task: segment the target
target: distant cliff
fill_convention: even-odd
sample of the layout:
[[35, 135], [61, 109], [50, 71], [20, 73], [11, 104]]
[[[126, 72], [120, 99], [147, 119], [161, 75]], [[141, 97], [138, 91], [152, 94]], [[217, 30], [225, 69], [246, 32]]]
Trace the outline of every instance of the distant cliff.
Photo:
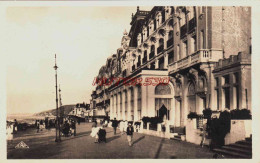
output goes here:
[[[48, 116], [49, 114], [49, 116], [53, 115], [56, 116], [56, 109], [50, 109], [52, 110], [43, 111], [39, 113], [35, 113], [34, 115], [37, 116]], [[74, 104], [72, 105], [63, 105], [61, 109], [62, 111], [63, 113], [64, 111], [64, 115], [68, 115], [68, 114], [72, 109], [73, 111], [73, 108], [77, 105]]]

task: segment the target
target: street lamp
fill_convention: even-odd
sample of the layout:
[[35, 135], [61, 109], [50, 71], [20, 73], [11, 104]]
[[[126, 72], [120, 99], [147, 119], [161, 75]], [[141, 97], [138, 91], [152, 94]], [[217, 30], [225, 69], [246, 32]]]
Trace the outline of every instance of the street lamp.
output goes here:
[[[56, 137], [55, 142], [59, 142], [61, 141], [60, 134], [60, 122], [58, 116], [58, 97], [57, 82], [57, 71], [58, 67], [56, 63], [56, 53], [55, 56], [55, 67], [54, 65], [55, 73], [55, 80], [56, 94]], [[58, 135], [58, 129], [59, 131], [59, 138]]]
[[60, 126], [61, 118], [63, 118], [62, 114], [63, 116], [62, 111], [63, 113], [62, 104], [61, 95], [60, 91], [61, 93], [60, 84], [59, 86], [59, 99], [60, 103], [59, 114], [59, 127], [58, 125], [59, 129], [59, 139], [61, 140]]

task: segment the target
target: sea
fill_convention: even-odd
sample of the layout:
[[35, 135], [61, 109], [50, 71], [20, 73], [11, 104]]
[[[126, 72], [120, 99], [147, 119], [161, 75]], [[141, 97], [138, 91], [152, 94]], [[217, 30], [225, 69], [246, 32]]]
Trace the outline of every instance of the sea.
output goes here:
[[28, 114], [30, 113], [26, 114], [9, 114], [7, 115], [7, 119], [5, 120], [13, 122], [14, 120], [15, 119], [16, 119], [18, 123], [22, 123], [35, 124], [35, 120], [44, 120], [45, 118], [45, 116], [40, 116], [32, 114]]

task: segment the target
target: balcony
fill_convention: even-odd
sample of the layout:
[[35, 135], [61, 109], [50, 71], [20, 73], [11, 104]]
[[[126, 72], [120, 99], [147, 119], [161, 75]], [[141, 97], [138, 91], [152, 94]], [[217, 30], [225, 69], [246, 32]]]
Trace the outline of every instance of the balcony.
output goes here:
[[182, 26], [181, 25], [180, 32], [180, 37], [182, 38], [186, 35], [187, 29], [187, 25], [186, 24]]
[[157, 49], [157, 54], [161, 53], [162, 52], [164, 47], [162, 46], [164, 45], [160, 45]]
[[155, 55], [154, 56], [154, 51], [152, 51], [149, 55], [149, 59], [153, 58]]
[[173, 37], [168, 40], [167, 41], [167, 48], [170, 48], [168, 47], [173, 46]]
[[168, 69], [169, 73], [171, 74], [183, 69], [185, 69], [196, 64], [203, 63], [212, 62], [216, 62], [220, 60], [218, 59], [222, 59], [223, 55], [223, 54], [222, 50], [216, 50], [206, 49], [202, 49], [190, 55], [175, 62], [171, 64], [169, 64]]
[[189, 26], [188, 31], [190, 32], [194, 30], [196, 26], [196, 22], [195, 18], [192, 18], [189, 22], [188, 28]]

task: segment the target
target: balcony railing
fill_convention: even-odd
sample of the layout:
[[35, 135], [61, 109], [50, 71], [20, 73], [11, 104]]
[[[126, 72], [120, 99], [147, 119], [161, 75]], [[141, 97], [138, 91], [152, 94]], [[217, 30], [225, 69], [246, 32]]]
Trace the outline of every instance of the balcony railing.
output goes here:
[[157, 49], [157, 54], [161, 53], [163, 51], [164, 45], [160, 45]]
[[205, 49], [201, 49], [194, 53], [173, 63], [171, 64], [169, 64], [169, 68], [168, 69], [169, 73], [174, 73], [182, 69], [184, 69], [199, 63], [213, 62], [217, 62], [220, 58], [221, 60], [223, 56], [223, 54], [222, 50], [215, 50]]
[[186, 24], [182, 26], [181, 25], [180, 32], [180, 36], [181, 38], [184, 37], [187, 31], [187, 27]]
[[196, 25], [196, 20], [197, 19], [193, 18], [189, 21], [189, 27], [188, 25], [189, 29], [188, 27], [189, 32], [195, 29]]
[[173, 45], [173, 37], [168, 40], [167, 41], [167, 48], [168, 48]]
[[149, 59], [153, 58], [154, 56], [154, 51], [152, 51], [149, 55]]

